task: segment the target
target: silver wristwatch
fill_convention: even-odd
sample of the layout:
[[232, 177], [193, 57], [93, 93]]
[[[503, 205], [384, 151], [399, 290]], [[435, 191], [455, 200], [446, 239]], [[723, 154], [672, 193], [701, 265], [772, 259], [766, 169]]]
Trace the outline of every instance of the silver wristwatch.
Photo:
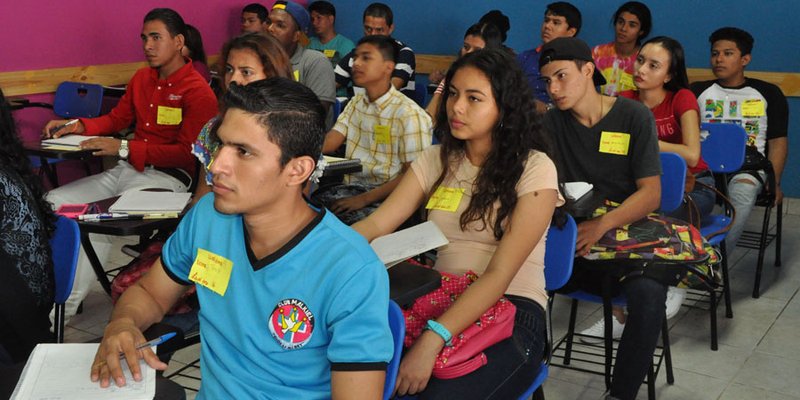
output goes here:
[[126, 160], [128, 158], [129, 154], [128, 140], [121, 140], [121, 144], [118, 152], [118, 156], [122, 159]]

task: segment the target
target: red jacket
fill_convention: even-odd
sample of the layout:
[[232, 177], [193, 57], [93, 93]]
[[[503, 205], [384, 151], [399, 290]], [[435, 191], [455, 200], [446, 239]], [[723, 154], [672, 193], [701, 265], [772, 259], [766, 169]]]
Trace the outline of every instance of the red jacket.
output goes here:
[[217, 114], [217, 101], [207, 82], [196, 72], [190, 61], [165, 79], [158, 79], [158, 69], [148, 67], [138, 70], [127, 85], [127, 90], [115, 108], [108, 114], [97, 118], [81, 119], [86, 129], [84, 135], [104, 135], [114, 133], [128, 127], [135, 121], [134, 139], [129, 142], [129, 152], [128, 162], [140, 172], [148, 165], [164, 168], [180, 168], [193, 175], [195, 168], [195, 158], [190, 152], [191, 146], [204, 124]]

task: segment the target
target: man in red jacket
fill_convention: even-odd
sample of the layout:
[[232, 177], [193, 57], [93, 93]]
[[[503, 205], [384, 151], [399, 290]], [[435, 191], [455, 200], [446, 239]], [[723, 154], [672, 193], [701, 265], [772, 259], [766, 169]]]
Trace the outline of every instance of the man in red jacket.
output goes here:
[[[68, 134], [98, 136], [81, 142], [81, 148], [92, 149], [95, 156], [118, 156], [120, 160], [116, 166], [99, 174], [87, 177], [50, 191], [46, 197], [57, 208], [63, 204], [88, 203], [119, 195], [126, 191], [149, 188], [161, 188], [173, 191], [187, 191], [195, 174], [195, 161], [189, 150], [203, 125], [217, 113], [217, 101], [206, 81], [194, 70], [190, 60], [184, 58], [180, 53], [184, 43], [185, 23], [178, 13], [170, 9], [152, 9], [145, 17], [141, 37], [144, 53], [149, 66], [136, 72], [128, 84], [126, 92], [118, 104], [109, 114], [96, 118], [82, 118], [75, 122], [64, 120], [51, 120], [42, 131], [45, 137], [57, 137]], [[94, 275], [82, 251], [74, 288], [66, 308], [67, 319], [72, 316], [88, 290]], [[135, 121], [136, 126], [132, 140], [103, 136], [112, 134], [130, 126]], [[101, 260], [107, 255], [109, 246], [101, 244], [102, 240], [98, 240], [95, 247]]]

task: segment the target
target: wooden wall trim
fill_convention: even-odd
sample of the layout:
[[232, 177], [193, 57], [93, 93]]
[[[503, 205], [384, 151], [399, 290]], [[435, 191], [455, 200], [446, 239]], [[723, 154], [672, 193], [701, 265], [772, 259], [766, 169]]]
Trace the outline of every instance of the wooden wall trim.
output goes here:
[[[112, 64], [10, 72], [0, 72], [0, 86], [6, 96], [15, 96], [54, 92], [58, 84], [63, 81], [74, 81], [96, 83], [107, 85], [125, 85], [137, 69], [146, 66], [144, 62]], [[748, 71], [746, 76], [770, 82], [779, 86], [787, 97], [800, 97], [800, 73], [780, 72]], [[416, 54], [417, 73], [428, 74], [437, 70], [446, 70], [454, 60], [454, 56], [423, 54]], [[708, 80], [714, 78], [710, 69], [690, 68], [688, 72], [690, 81]], [[218, 55], [209, 57], [209, 63], [216, 62]]]

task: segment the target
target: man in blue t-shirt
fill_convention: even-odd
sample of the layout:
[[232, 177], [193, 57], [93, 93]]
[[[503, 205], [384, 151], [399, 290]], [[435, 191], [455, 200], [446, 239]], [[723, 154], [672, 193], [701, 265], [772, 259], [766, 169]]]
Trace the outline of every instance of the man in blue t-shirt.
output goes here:
[[142, 379], [137, 358], [143, 358], [152, 368], [166, 369], [150, 349], [136, 350], [134, 346], [146, 342], [141, 331], [158, 321], [187, 288], [196, 286], [200, 307], [202, 387], [198, 399], [275, 397], [304, 399], [343, 398], [379, 398], [382, 394], [386, 364], [392, 358], [393, 343], [388, 324], [388, 278], [385, 268], [364, 239], [333, 216], [305, 201], [302, 190], [316, 168], [324, 136], [323, 110], [313, 91], [286, 78], [270, 78], [244, 86], [232, 85], [223, 99], [224, 113], [216, 134], [221, 145], [210, 168], [213, 175], [213, 193], [202, 198], [185, 216], [149, 273], [123, 294], [115, 308], [92, 367], [91, 378], [106, 387], [112, 378], [118, 386], [125, 385], [119, 354], [124, 353], [135, 380]]

